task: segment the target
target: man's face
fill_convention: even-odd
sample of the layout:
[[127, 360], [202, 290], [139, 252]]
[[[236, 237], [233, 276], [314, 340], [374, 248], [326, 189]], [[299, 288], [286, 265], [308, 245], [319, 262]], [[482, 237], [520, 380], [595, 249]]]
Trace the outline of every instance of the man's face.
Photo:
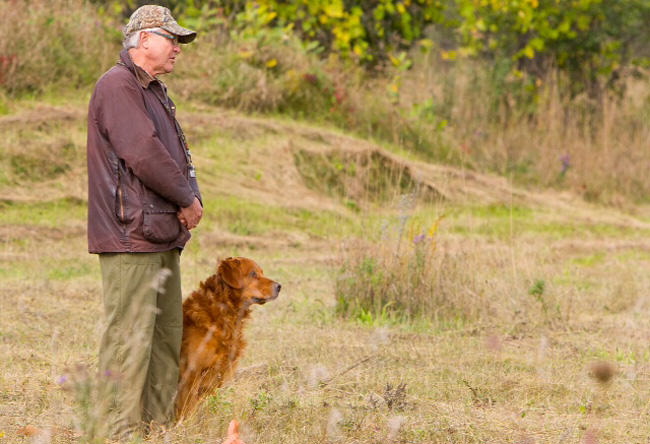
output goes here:
[[[151, 70], [150, 74], [155, 76], [172, 72], [175, 64], [177, 55], [181, 52], [180, 46], [175, 36], [164, 30], [156, 31], [157, 32], [143, 32], [141, 38], [146, 49], [146, 54]], [[158, 34], [163, 34], [170, 37], [163, 36]]]

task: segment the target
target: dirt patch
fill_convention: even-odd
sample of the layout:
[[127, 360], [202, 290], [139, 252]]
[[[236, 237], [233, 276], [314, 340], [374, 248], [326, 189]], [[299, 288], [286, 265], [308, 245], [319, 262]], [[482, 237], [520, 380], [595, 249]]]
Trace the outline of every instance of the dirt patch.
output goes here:
[[56, 178], [72, 169], [72, 166], [80, 156], [81, 148], [77, 146], [70, 140], [61, 139], [47, 143], [31, 143], [32, 146], [27, 148], [24, 145], [19, 152], [11, 151], [2, 155], [10, 170], [10, 176], [14, 181], [27, 182], [40, 182], [44, 180]]
[[242, 117], [226, 110], [221, 112], [205, 113], [183, 113], [179, 116], [179, 120], [184, 128], [184, 132], [189, 136], [191, 140], [198, 140], [207, 138], [218, 132], [226, 135], [230, 138], [240, 141], [252, 140], [267, 134], [277, 134], [282, 128], [268, 121]]
[[325, 241], [313, 239], [306, 234], [297, 232], [293, 233], [274, 233], [268, 236], [239, 235], [224, 231], [213, 231], [209, 233], [204, 233], [200, 236], [199, 241], [204, 248], [235, 247], [240, 247], [252, 249], [271, 250], [278, 249], [307, 247], [311, 248], [315, 245], [320, 244], [325, 244]]
[[411, 173], [411, 168], [407, 165], [394, 159], [377, 149], [369, 149], [357, 151], [344, 151], [339, 149], [327, 151], [311, 151], [307, 149], [299, 149], [294, 154], [294, 161], [307, 187], [329, 195], [351, 200], [355, 202], [366, 201], [380, 202], [387, 201], [400, 194], [417, 194], [429, 201], [441, 196], [434, 187], [416, 180]]
[[85, 112], [80, 109], [57, 107], [40, 106], [35, 109], [18, 114], [0, 117], [0, 129], [21, 126], [37, 127], [40, 125], [47, 125], [56, 122], [71, 122], [80, 120], [85, 117]]
[[58, 227], [54, 228], [50, 227], [19, 225], [0, 225], [0, 242], [8, 242], [27, 238], [42, 239], [46, 239], [50, 241], [56, 241], [85, 236], [86, 232], [86, 228], [81, 226], [75, 227]]

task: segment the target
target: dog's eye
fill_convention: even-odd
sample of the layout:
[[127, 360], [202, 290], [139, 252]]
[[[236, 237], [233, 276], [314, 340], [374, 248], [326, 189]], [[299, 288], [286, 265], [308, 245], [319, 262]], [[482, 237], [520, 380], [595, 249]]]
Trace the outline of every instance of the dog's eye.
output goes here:
[[256, 271], [252, 271], [250, 274], [250, 277], [255, 278], [257, 278], [257, 274]]

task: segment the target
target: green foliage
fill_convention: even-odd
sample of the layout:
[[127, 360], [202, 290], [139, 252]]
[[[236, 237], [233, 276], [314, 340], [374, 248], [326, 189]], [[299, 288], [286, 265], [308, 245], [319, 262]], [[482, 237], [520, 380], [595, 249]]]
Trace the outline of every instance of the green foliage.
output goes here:
[[624, 0], [620, 1], [586, 0], [559, 1], [553, 0], [457, 0], [461, 20], [459, 28], [465, 54], [489, 57], [504, 57], [513, 62], [513, 73], [519, 77], [529, 73], [531, 89], [539, 85], [539, 80], [544, 79], [549, 69], [556, 66], [569, 74], [574, 94], [586, 90], [594, 97], [601, 94], [600, 76], [605, 78], [608, 86], [613, 87], [629, 65], [639, 65], [648, 62], [647, 42], [650, 37], [650, 32], [647, 25], [650, 21], [650, 3], [646, 0]]
[[[530, 93], [535, 91], [550, 69], [557, 67], [571, 75], [568, 84], [574, 94], [587, 90], [592, 97], [600, 97], [604, 88], [616, 88], [622, 84], [618, 80], [629, 74], [629, 67], [650, 65], [647, 42], [650, 38], [650, 3], [646, 0], [623, 0], [614, 2], [599, 0], [490, 0], [375, 0], [371, 1], [329, 0], [262, 0], [254, 1], [232, 0], [167, 0], [159, 3], [172, 9], [181, 24], [199, 30], [203, 35], [218, 30], [236, 33], [239, 38], [268, 39], [270, 35], [262, 30], [274, 30], [286, 36], [295, 33], [302, 41], [306, 51], [321, 54], [335, 53], [366, 66], [387, 65], [399, 70], [408, 70], [413, 62], [408, 52], [416, 47], [429, 51], [439, 46], [442, 58], [450, 61], [465, 56], [474, 56], [497, 61], [507, 61], [510, 83], [523, 78]], [[48, 48], [40, 53], [48, 56], [49, 75], [77, 84], [89, 84], [95, 80], [101, 64], [84, 62], [86, 57], [97, 61], [97, 54], [87, 54], [88, 48], [107, 48], [94, 40], [104, 38], [115, 44], [121, 39], [120, 26], [135, 8], [147, 2], [129, 0], [125, 1], [96, 2], [95, 18], [85, 3], [80, 1], [73, 14], [60, 15], [55, 12], [64, 5], [57, 0], [46, 7], [16, 8], [7, 18], [6, 34], [20, 34], [17, 23], [28, 23], [29, 27], [19, 26], [24, 32], [33, 25], [40, 30], [12, 40], [28, 42], [30, 35], [39, 36], [39, 48], [44, 43]], [[24, 57], [16, 47], [4, 48], [0, 46], [1, 83], [9, 90], [22, 89], [40, 90], [37, 78], [25, 75], [35, 69], [33, 57]], [[81, 37], [93, 42], [81, 45], [60, 45]], [[261, 61], [271, 69], [280, 61], [269, 58]]]
[[227, 411], [229, 415], [233, 410], [233, 403], [231, 402], [229, 397], [232, 395], [232, 388], [223, 389], [222, 388], [217, 390], [214, 394], [208, 396], [207, 401], [208, 411], [213, 414], [225, 415]]
[[348, 58], [352, 58], [366, 64], [373, 64], [379, 61], [393, 60], [393, 63], [400, 63], [399, 56], [392, 55], [411, 47], [422, 35], [427, 24], [442, 20], [443, 2], [439, 0], [396, 1], [392, 0], [369, 1], [317, 0], [307, 2], [300, 0], [261, 0], [257, 2], [246, 2], [244, 14], [249, 14], [253, 11], [260, 11], [266, 18], [264, 25], [278, 26], [295, 30], [302, 39], [308, 42], [311, 49], [333, 51]]
[[264, 26], [269, 15], [261, 8], [240, 13], [226, 32], [213, 32], [202, 36], [197, 45], [187, 45], [184, 56], [192, 59], [178, 67], [175, 77], [180, 79], [174, 85], [186, 95], [206, 102], [248, 111], [281, 112], [293, 115], [315, 114], [329, 110], [336, 102], [337, 86], [324, 70], [321, 62], [315, 54], [288, 29]]
[[260, 411], [264, 409], [269, 406], [273, 398], [272, 394], [265, 390], [263, 390], [258, 393], [256, 397], [249, 398], [249, 403], [252, 409], [253, 413]]
[[540, 279], [539, 279], [534, 282], [534, 283], [529, 290], [529, 294], [534, 296], [539, 299], [544, 294], [545, 286], [545, 281]]
[[[261, 28], [279, 28], [297, 33], [310, 51], [336, 53], [365, 65], [387, 64], [399, 69], [408, 69], [413, 63], [406, 53], [417, 45], [426, 52], [441, 43], [442, 59], [455, 60], [460, 56], [473, 56], [510, 62], [508, 72], [516, 79], [528, 75], [526, 86], [531, 91], [536, 90], [550, 69], [557, 67], [570, 74], [570, 85], [575, 94], [587, 90], [592, 97], [599, 96], [604, 87], [616, 88], [630, 66], [648, 66], [650, 61], [647, 42], [650, 37], [650, 3], [645, 0], [626, 0], [611, 2], [600, 0], [573, 0], [569, 1], [543, 0], [383, 0], [376, 1], [316, 0], [307, 2], [300, 0], [285, 0], [231, 1], [215, 4], [209, 1], [193, 0], [178, 0], [171, 3], [188, 25], [207, 30], [214, 25], [233, 26], [229, 22], [256, 32]], [[430, 38], [433, 29], [445, 32], [447, 41], [435, 42]]]
[[[233, 0], [163, 0], [156, 3], [171, 8], [181, 24], [200, 31], [209, 31], [217, 27], [236, 28], [242, 25], [254, 32], [265, 27], [292, 29], [306, 42], [309, 49], [316, 52], [331, 51], [367, 64], [390, 60], [397, 64], [407, 49], [423, 37], [427, 24], [443, 21], [445, 5], [445, 0], [382, 0], [378, 1], [322, 0], [307, 1], [297, 0], [265, 0], [255, 1]], [[148, 2], [130, 0], [124, 1], [99, 2], [100, 11], [125, 20], [136, 8]], [[424, 47], [432, 47], [432, 41], [423, 38]]]

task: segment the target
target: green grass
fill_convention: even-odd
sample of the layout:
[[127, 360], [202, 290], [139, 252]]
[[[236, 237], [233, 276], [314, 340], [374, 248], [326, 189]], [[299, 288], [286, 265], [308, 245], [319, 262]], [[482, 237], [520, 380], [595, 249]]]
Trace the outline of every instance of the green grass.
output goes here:
[[571, 263], [585, 267], [590, 267], [598, 265], [604, 262], [606, 258], [606, 254], [603, 252], [596, 253], [578, 257], [571, 259]]
[[614, 238], [624, 238], [650, 235], [650, 229], [643, 229], [601, 222], [597, 221], [593, 222], [561, 215], [547, 209], [536, 209], [519, 206], [495, 205], [491, 204], [486, 206], [454, 207], [448, 210], [449, 217], [442, 225], [453, 233], [463, 235], [476, 235], [492, 237], [503, 240], [513, 237], [520, 237], [534, 235], [541, 235], [547, 238], [553, 239], [601, 237]]
[[[249, 160], [251, 151], [248, 147], [248, 140], [245, 145], [231, 137], [220, 132], [219, 134], [212, 135], [200, 140], [197, 144], [195, 151], [201, 155], [213, 161], [219, 170], [219, 174], [230, 175], [240, 173], [241, 166], [249, 164]], [[265, 142], [262, 140], [255, 140], [251, 143], [261, 144]]]
[[474, 217], [481, 219], [511, 219], [519, 221], [522, 220], [526, 220], [534, 216], [534, 210], [530, 208], [519, 205], [513, 205], [511, 206], [503, 204], [489, 204], [489, 205], [466, 208], [466, 211]]
[[34, 264], [31, 262], [22, 262], [14, 261], [10, 263], [6, 262], [0, 265], [0, 279], [6, 282], [11, 280], [16, 281], [23, 281], [28, 279], [34, 275]]
[[[405, 222], [403, 228], [411, 238], [416, 235], [428, 232], [439, 218], [438, 231], [443, 233], [482, 238], [484, 237], [501, 241], [513, 238], [527, 238], [533, 236], [539, 236], [551, 240], [572, 239], [576, 238], [589, 239], [605, 238], [610, 239], [632, 239], [650, 236], [650, 229], [641, 228], [597, 221], [590, 221], [560, 214], [548, 209], [528, 207], [517, 205], [511, 208], [505, 204], [478, 206], [460, 206], [456, 204], [421, 204], [413, 210], [399, 210], [391, 214], [365, 213], [364, 223], [370, 233], [380, 234], [383, 226], [401, 226], [400, 220]], [[374, 207], [375, 212], [382, 207]]]
[[80, 263], [77, 261], [66, 261], [63, 263], [59, 263], [55, 266], [48, 267], [49, 269], [47, 275], [48, 278], [54, 280], [62, 280], [60, 281], [73, 280], [82, 277], [86, 277], [97, 271], [96, 267], [92, 267], [89, 263]]
[[205, 209], [206, 229], [216, 226], [238, 235], [264, 235], [276, 232], [303, 232], [316, 237], [327, 238], [332, 236], [337, 237], [354, 231], [355, 223], [337, 213], [325, 210], [315, 211], [299, 208], [290, 208], [250, 201], [233, 196], [217, 196], [206, 200]]
[[25, 226], [36, 226], [54, 228], [65, 226], [70, 222], [75, 222], [84, 220], [87, 213], [87, 207], [85, 202], [79, 199], [69, 197], [49, 201], [33, 202], [0, 201], [0, 224], [6, 225]]

